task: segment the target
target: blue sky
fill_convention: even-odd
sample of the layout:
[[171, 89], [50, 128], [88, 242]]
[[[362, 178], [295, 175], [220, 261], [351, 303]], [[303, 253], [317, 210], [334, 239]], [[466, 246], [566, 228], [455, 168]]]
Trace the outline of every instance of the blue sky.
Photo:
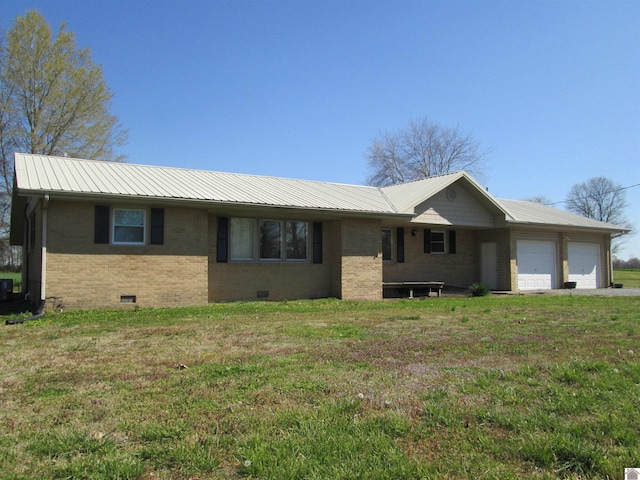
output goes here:
[[[365, 150], [379, 131], [404, 128], [410, 119], [422, 117], [472, 133], [482, 146], [491, 149], [485, 183], [495, 197], [515, 199], [541, 195], [561, 202], [572, 185], [602, 174], [625, 187], [640, 184], [640, 1], [334, 1], [76, 0], [14, 0], [0, 7], [0, 27], [6, 32], [15, 17], [36, 8], [56, 30], [62, 21], [74, 32], [79, 46], [91, 48], [93, 61], [101, 65], [114, 96], [112, 110], [129, 131], [129, 142], [122, 150], [129, 162], [259, 174], [358, 184], [366, 178]], [[627, 217], [640, 229], [640, 187], [627, 189]], [[640, 234], [629, 239], [620, 257], [640, 256]]]

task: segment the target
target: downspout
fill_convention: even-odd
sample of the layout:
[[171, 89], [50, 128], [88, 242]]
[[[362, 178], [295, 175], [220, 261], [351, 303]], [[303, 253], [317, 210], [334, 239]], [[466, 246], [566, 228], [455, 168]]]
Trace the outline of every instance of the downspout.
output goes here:
[[43, 200], [42, 221], [42, 247], [41, 270], [41, 290], [40, 299], [44, 304], [46, 297], [46, 271], [47, 249], [47, 230], [48, 204], [50, 199], [49, 195], [45, 195]]

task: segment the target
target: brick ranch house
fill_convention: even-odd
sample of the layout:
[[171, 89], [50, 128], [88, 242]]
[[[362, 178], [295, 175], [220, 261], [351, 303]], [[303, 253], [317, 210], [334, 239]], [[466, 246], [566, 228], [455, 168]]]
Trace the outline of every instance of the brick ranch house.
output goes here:
[[23, 285], [33, 301], [70, 309], [117, 307], [133, 303], [142, 306], [202, 305], [211, 302], [263, 299], [275, 300], [329, 297], [376, 300], [383, 298], [383, 283], [411, 281], [442, 281], [448, 286], [465, 288], [477, 280], [496, 290], [561, 289], [566, 281], [577, 281], [577, 288], [602, 288], [611, 285], [610, 235], [625, 231], [621, 227], [592, 220], [539, 204], [494, 198], [468, 174], [462, 171], [401, 185], [380, 188], [238, 174], [106, 162], [25, 154], [16, 154], [11, 225], [11, 244], [23, 246]]

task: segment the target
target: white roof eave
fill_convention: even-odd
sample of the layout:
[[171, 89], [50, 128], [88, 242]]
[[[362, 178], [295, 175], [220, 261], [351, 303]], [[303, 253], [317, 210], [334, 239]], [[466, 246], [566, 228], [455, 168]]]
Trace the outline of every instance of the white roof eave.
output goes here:
[[201, 208], [213, 208], [217, 207], [228, 208], [252, 208], [282, 210], [293, 210], [347, 216], [370, 217], [394, 219], [411, 220], [415, 215], [388, 211], [375, 211], [333, 208], [309, 207], [282, 204], [258, 203], [227, 201], [204, 199], [196, 199], [177, 197], [169, 197], [149, 196], [130, 194], [122, 194], [87, 192], [69, 192], [54, 190], [44, 190], [20, 189], [14, 194], [21, 197], [42, 197], [46, 195], [52, 199], [85, 200], [89, 199], [93, 201], [106, 200], [116, 200], [123, 203], [154, 202], [169, 205], [189, 205]]
[[555, 230], [562, 229], [598, 232], [610, 232], [611, 234], [618, 233], [625, 234], [630, 232], [630, 229], [618, 228], [613, 225], [609, 227], [603, 226], [590, 226], [570, 224], [550, 223], [533, 222], [523, 221], [511, 220], [506, 222], [508, 226], [515, 226], [528, 227], [540, 229], [551, 229]]

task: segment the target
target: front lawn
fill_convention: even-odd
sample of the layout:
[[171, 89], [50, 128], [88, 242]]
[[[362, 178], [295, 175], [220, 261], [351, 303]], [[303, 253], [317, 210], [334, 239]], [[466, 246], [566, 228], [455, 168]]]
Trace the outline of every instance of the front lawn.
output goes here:
[[512, 296], [476, 298], [449, 298], [358, 303], [329, 300], [271, 303], [237, 303], [185, 309], [76, 312], [53, 315], [22, 325], [0, 326], [0, 399], [0, 477], [10, 479], [44, 478], [221, 479], [450, 479], [471, 478], [494, 479], [619, 479], [627, 467], [640, 466], [640, 348], [640, 297]]
[[640, 269], [622, 269], [620, 270], [614, 270], [614, 282], [620, 284], [620, 283], [624, 285], [624, 288], [640, 288]]

